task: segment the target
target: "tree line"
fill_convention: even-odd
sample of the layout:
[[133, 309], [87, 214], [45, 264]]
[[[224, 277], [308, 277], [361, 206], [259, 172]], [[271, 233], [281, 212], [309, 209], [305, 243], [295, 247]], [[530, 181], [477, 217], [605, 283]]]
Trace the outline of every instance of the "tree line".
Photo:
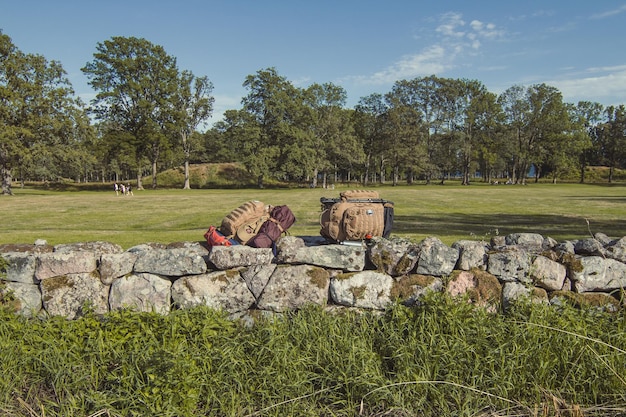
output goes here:
[[466, 185], [479, 174], [482, 181], [525, 183], [532, 168], [535, 178], [546, 177], [556, 180], [575, 173], [583, 183], [586, 166], [601, 165], [610, 167], [609, 182], [616, 168], [626, 168], [626, 110], [624, 105], [606, 107], [596, 102], [565, 103], [559, 90], [548, 85], [513, 86], [498, 95], [491, 92], [479, 81], [431, 76], [397, 81], [388, 93], [363, 96], [353, 108], [346, 107], [347, 91], [334, 83], [314, 84], [300, 89], [273, 68], [262, 69], [243, 80], [247, 93], [241, 100], [241, 108], [226, 111], [223, 118], [203, 133], [202, 129], [213, 113], [212, 84], [207, 76], [195, 76], [191, 71], [178, 69], [176, 59], [160, 47], [143, 38], [115, 37], [97, 44], [93, 59], [82, 68], [97, 96], [87, 105], [77, 98], [60, 63], [36, 54], [24, 54], [0, 30], [0, 170], [3, 194], [10, 194], [13, 180], [55, 181], [66, 177], [78, 182], [136, 180], [138, 189], [143, 188], [143, 178], [149, 174], [156, 189], [158, 171], [184, 165], [185, 179], [184, 188], [189, 188], [189, 163], [239, 162], [257, 179], [259, 188], [269, 179], [311, 184], [351, 181], [384, 183], [444, 181], [455, 175]]

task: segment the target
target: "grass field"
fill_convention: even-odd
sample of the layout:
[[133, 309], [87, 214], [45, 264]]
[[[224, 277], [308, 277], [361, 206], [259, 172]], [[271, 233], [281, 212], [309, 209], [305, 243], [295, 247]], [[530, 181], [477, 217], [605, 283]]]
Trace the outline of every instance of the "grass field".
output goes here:
[[[155, 242], [200, 241], [209, 225], [219, 226], [222, 218], [245, 201], [255, 199], [274, 205], [288, 205], [298, 219], [289, 232], [293, 235], [319, 235], [320, 197], [337, 197], [344, 188], [331, 189], [300, 189], [192, 190], [169, 189], [135, 191], [133, 196], [118, 196], [112, 191], [50, 191], [27, 187], [14, 189], [15, 196], [0, 196], [2, 226], [0, 230], [0, 243], [32, 243], [37, 239], [44, 239], [53, 244], [101, 240], [119, 244], [125, 249], [140, 243]], [[601, 232], [616, 238], [626, 235], [626, 185], [534, 184], [524, 186], [502, 185], [494, 186], [479, 184], [464, 187], [452, 182], [447, 185], [384, 186], [375, 188], [382, 197], [395, 202], [395, 221], [392, 235], [418, 240], [434, 235], [448, 245], [460, 239], [489, 240], [491, 236], [520, 232], [536, 232], [560, 240], [586, 238], [592, 233]]]

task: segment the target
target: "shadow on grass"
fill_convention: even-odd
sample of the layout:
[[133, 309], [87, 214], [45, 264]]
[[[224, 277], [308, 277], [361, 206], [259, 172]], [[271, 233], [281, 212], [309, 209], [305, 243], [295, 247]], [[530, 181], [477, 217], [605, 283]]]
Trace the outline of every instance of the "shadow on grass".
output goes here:
[[474, 240], [478, 237], [485, 236], [487, 241], [492, 235], [500, 235], [504, 236], [513, 233], [539, 233], [547, 237], [551, 237], [559, 241], [570, 239], [578, 239], [590, 236], [589, 230], [593, 233], [603, 233], [609, 236], [618, 238], [626, 235], [626, 219], [612, 220], [589, 220], [589, 227], [585, 218], [569, 217], [553, 215], [512, 215], [508, 214], [496, 215], [472, 215], [457, 213], [452, 213], [444, 215], [395, 216], [393, 230], [397, 233], [417, 233], [441, 237], [467, 236], [467, 239]]

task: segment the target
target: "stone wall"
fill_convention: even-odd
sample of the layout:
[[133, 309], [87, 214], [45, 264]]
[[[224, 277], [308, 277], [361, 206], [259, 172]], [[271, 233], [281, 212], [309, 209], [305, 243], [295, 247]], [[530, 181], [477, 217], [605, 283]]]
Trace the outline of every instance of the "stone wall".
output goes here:
[[86, 308], [99, 314], [120, 309], [166, 313], [172, 310], [204, 305], [226, 311], [237, 318], [252, 312], [285, 312], [312, 303], [331, 308], [384, 309], [396, 301], [409, 305], [419, 303], [429, 291], [442, 291], [497, 311], [522, 298], [539, 302], [557, 304], [565, 302], [600, 306], [611, 311], [623, 308], [626, 285], [626, 238], [611, 239], [601, 233], [587, 239], [559, 243], [540, 234], [524, 233], [493, 237], [490, 242], [463, 240], [447, 246], [434, 236], [417, 243], [408, 240], [375, 238], [366, 243], [329, 244], [320, 237], [283, 237], [275, 250], [237, 246], [208, 248], [201, 242], [184, 242], [170, 245], [144, 244], [126, 250], [107, 242], [91, 242], [50, 246], [43, 242], [33, 245], [0, 245], [0, 254], [5, 264], [0, 285], [1, 300], [12, 305], [18, 313], [26, 316], [57, 315], [72, 319], [80, 316]]

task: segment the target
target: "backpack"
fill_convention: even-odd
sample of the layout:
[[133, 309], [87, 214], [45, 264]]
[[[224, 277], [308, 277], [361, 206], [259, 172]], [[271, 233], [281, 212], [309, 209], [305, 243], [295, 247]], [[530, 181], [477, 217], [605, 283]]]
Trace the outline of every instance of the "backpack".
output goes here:
[[223, 219], [219, 231], [228, 239], [233, 239], [242, 244], [246, 244], [252, 237], [256, 235], [264, 222], [270, 218], [270, 212], [271, 206], [266, 205], [262, 202], [257, 200], [250, 200], [232, 211]]
[[340, 198], [321, 198], [322, 212], [320, 219], [320, 234], [327, 239], [336, 242], [363, 240], [375, 236], [389, 237], [393, 227], [394, 209], [394, 203], [380, 198], [378, 192], [366, 190], [352, 190], [340, 193]]
[[297, 220], [287, 205], [273, 207], [270, 212], [270, 218], [262, 224], [258, 232], [247, 244], [249, 246], [259, 248], [273, 248], [283, 233], [286, 233], [289, 228]]

